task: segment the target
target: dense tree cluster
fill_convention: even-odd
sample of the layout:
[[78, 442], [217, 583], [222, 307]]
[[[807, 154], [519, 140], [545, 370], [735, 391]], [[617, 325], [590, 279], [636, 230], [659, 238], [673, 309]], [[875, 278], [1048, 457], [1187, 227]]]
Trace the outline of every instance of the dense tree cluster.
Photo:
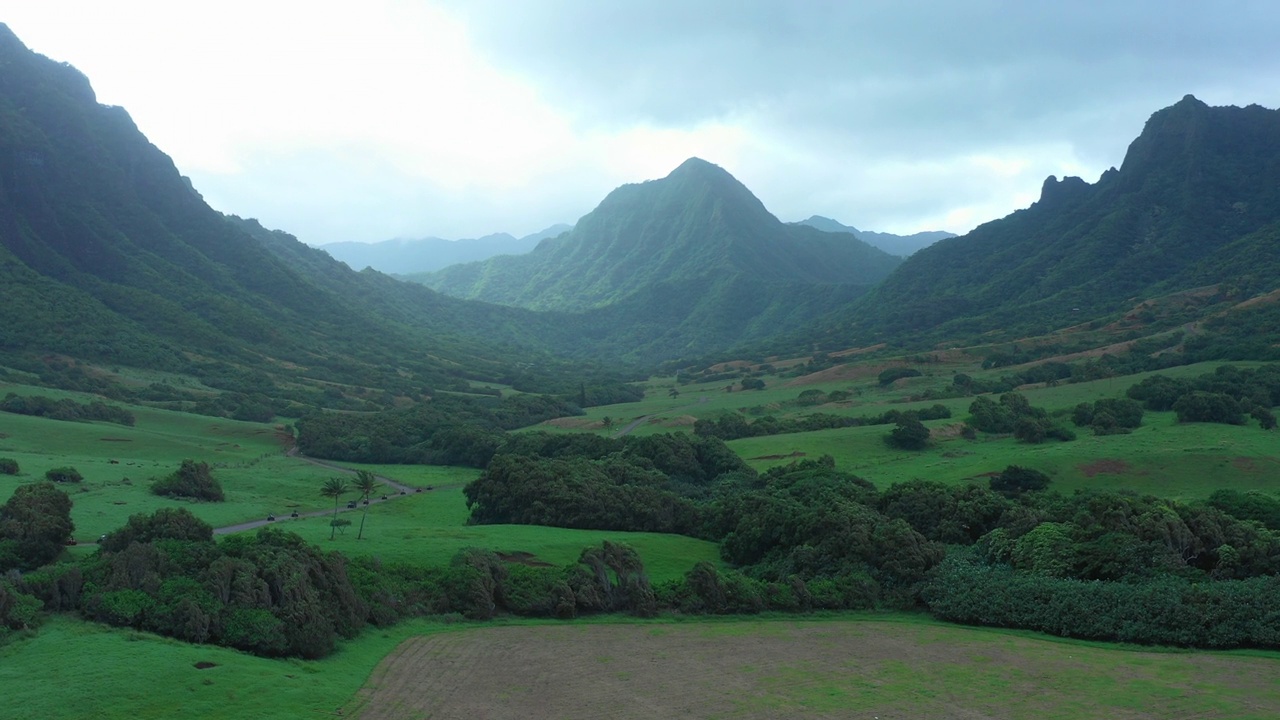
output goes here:
[[1075, 434], [1050, 417], [1044, 409], [1031, 406], [1024, 396], [1018, 393], [1004, 393], [997, 402], [986, 396], [977, 397], [969, 407], [970, 418], [967, 424], [978, 431], [1000, 434], [1012, 433], [1015, 438], [1030, 443], [1039, 443], [1051, 438], [1066, 441], [1075, 440]]
[[207, 463], [188, 459], [183, 460], [178, 470], [153, 482], [150, 491], [156, 495], [186, 498], [203, 501], [220, 502], [224, 500], [223, 489], [217, 479], [213, 477], [211, 469]]
[[1126, 434], [1141, 425], [1144, 412], [1141, 403], [1129, 398], [1119, 398], [1117, 399], [1102, 399], [1092, 403], [1088, 402], [1078, 404], [1073, 410], [1072, 421], [1077, 427], [1090, 427], [1096, 435]]
[[1189, 379], [1172, 378], [1164, 375], [1153, 375], [1127, 389], [1128, 398], [1141, 402], [1146, 409], [1156, 411], [1174, 410], [1180, 422], [1211, 422], [1240, 425], [1246, 423], [1246, 416], [1253, 416], [1264, 430], [1276, 427], [1276, 420], [1270, 409], [1280, 405], [1280, 364], [1272, 363], [1254, 369], [1225, 365], [1212, 372]]
[[311, 413], [297, 422], [297, 445], [304, 454], [322, 458], [371, 463], [417, 463], [485, 467], [504, 440], [506, 430], [527, 426], [548, 419], [581, 413], [581, 409], [554, 398], [534, 395], [511, 395], [504, 398], [469, 398], [439, 394], [427, 402], [419, 403], [409, 408], [362, 415], [327, 413]]
[[80, 403], [68, 398], [57, 400], [43, 396], [20, 396], [14, 393], [8, 393], [4, 399], [0, 401], [0, 411], [66, 421], [104, 421], [133, 427], [135, 423], [135, 416], [127, 410], [95, 400], [88, 403]]
[[11, 496], [0, 508], [0, 571], [33, 569], [52, 561], [61, 553], [64, 545], [72, 536], [75, 527], [70, 515], [72, 504], [68, 495], [49, 481], [17, 486]]
[[750, 422], [739, 413], [727, 413], [716, 419], [700, 419], [694, 422], [694, 434], [728, 440], [838, 428], [896, 424], [905, 420], [919, 421], [951, 418], [951, 410], [939, 403], [930, 407], [904, 411], [891, 410], [879, 415], [854, 417], [822, 413], [814, 413], [791, 418], [778, 418], [768, 414]]

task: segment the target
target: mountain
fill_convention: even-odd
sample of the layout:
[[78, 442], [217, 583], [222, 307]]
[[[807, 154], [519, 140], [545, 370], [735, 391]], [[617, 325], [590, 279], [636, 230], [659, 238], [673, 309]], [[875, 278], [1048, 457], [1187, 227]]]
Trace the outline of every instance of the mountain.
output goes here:
[[895, 234], [861, 230], [822, 216], [815, 215], [793, 224], [809, 226], [827, 232], [853, 234], [861, 240], [890, 254], [902, 257], [906, 257], [923, 248], [943, 239], [955, 237], [954, 233], [943, 231], [926, 231], [904, 236]]
[[268, 394], [290, 383], [338, 382], [386, 388], [466, 387], [466, 378], [502, 380], [556, 365], [545, 349], [565, 322], [528, 312], [458, 300], [372, 272], [358, 273], [286, 235], [270, 233], [255, 223], [227, 218], [210, 208], [164, 153], [145, 139], [124, 109], [99, 105], [87, 79], [75, 69], [30, 52], [6, 26], [0, 25], [0, 327], [0, 364], [42, 374], [51, 357], [62, 356], [104, 365], [170, 370], [203, 378], [220, 388], [256, 388]]
[[701, 283], [711, 291], [714, 285], [734, 277], [761, 284], [866, 286], [877, 282], [898, 264], [899, 260], [854, 238], [840, 237], [805, 226], [787, 226], [776, 219], [749, 190], [720, 167], [696, 158], [684, 162], [665, 178], [617, 188], [565, 235], [544, 240], [528, 255], [498, 257], [454, 267], [416, 279], [449, 295], [537, 309], [583, 310], [608, 306], [665, 283]]
[[1175, 105], [1156, 112], [1130, 146], [1120, 168], [1107, 170], [1093, 185], [1077, 177], [1046, 179], [1038, 202], [1007, 217], [982, 225], [964, 236], [941, 241], [912, 255], [886, 281], [846, 310], [826, 320], [821, 334], [830, 344], [845, 345], [909, 338], [917, 344], [983, 336], [989, 340], [1017, 337], [1122, 314], [1143, 299], [1206, 285], [1218, 285], [1224, 297], [1244, 298], [1280, 287], [1280, 112], [1260, 107], [1211, 107], [1189, 95]]
[[418, 239], [395, 239], [374, 243], [340, 242], [323, 245], [321, 249], [355, 269], [369, 267], [383, 272], [395, 274], [409, 274], [435, 271], [451, 265], [483, 260], [499, 255], [519, 255], [529, 252], [543, 239], [560, 235], [573, 227], [566, 224], [557, 224], [541, 231], [518, 239], [506, 233], [497, 233], [474, 239], [449, 240], [433, 237]]

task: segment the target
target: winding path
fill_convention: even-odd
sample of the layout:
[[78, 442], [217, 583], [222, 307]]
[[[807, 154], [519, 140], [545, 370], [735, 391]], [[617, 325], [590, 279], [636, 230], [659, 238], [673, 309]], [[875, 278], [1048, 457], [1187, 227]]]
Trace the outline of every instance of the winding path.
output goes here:
[[614, 439], [621, 438], [630, 433], [649, 419], [670, 413], [688, 409], [709, 402], [709, 397], [704, 395], [699, 397], [698, 401], [689, 405], [679, 407], [648, 415], [642, 416], [634, 420], [611, 436]]
[[[275, 520], [261, 519], [213, 529], [216, 536], [250, 530], [264, 526], [277, 524], [291, 520], [327, 516], [333, 514], [332, 509], [300, 513], [295, 517], [291, 515], [277, 516]], [[386, 502], [412, 494], [422, 492], [422, 488], [405, 484], [387, 476], [375, 475], [377, 480], [397, 491], [396, 494], [387, 494], [382, 498], [372, 496], [369, 500], [370, 505]], [[296, 445], [285, 452], [286, 456], [295, 458], [305, 462], [339, 472], [354, 475], [358, 471], [335, 464], [302, 455]], [[338, 512], [362, 510], [363, 506], [357, 502], [357, 507], [339, 506]]]

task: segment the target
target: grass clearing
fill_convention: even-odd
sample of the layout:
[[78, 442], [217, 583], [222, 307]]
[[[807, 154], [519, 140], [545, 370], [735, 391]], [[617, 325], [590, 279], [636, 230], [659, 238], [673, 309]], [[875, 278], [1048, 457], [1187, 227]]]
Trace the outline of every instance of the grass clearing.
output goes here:
[[[395, 502], [371, 505], [366, 523], [364, 540], [356, 540], [359, 513], [346, 514], [354, 525], [331, 542], [328, 516], [285, 521], [277, 524], [326, 549], [335, 549], [352, 556], [374, 556], [385, 562], [406, 562], [428, 565], [446, 565], [457, 552], [467, 547], [479, 547], [505, 553], [525, 552], [534, 555], [537, 560], [559, 566], [576, 562], [584, 548], [598, 545], [605, 540], [627, 543], [637, 550], [652, 581], [656, 583], [681, 576], [701, 560], [720, 564], [718, 545], [713, 543], [683, 536], [653, 533], [580, 530], [524, 525], [466, 525], [468, 513], [461, 488], [455, 486], [426, 491]], [[452, 475], [441, 474], [436, 477], [456, 480], [479, 473], [475, 470], [435, 468], [454, 471]]]
[[406, 641], [377, 669], [356, 702], [362, 718], [441, 717], [531, 718], [580, 717], [642, 718], [687, 716], [750, 719], [782, 717], [983, 718], [1270, 718], [1280, 711], [1280, 697], [1272, 691], [1280, 676], [1278, 657], [1141, 651], [1058, 642], [1023, 635], [916, 622], [853, 619], [832, 621], [743, 620], [723, 623], [564, 624], [548, 627], [489, 627], [448, 635], [437, 634]]

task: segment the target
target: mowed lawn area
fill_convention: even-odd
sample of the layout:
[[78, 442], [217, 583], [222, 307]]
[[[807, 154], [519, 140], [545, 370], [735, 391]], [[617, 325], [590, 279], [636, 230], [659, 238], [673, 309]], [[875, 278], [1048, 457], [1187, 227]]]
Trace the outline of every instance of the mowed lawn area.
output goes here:
[[1270, 719], [1280, 714], [1280, 660], [1275, 656], [1150, 652], [1054, 641], [1028, 635], [943, 626], [911, 620], [888, 622], [873, 620], [757, 621], [495, 627], [415, 638], [403, 644], [378, 667], [352, 707], [366, 720], [414, 717], [511, 719], [590, 718], [635, 719], [684, 717], [762, 720], [773, 718], [1062, 718], [1195, 718]]
[[366, 633], [323, 661], [269, 660], [221, 648], [187, 644], [144, 633], [117, 630], [57, 617], [35, 634], [0, 645], [0, 692], [22, 718], [123, 720], [184, 717], [194, 720], [328, 718], [620, 718], [690, 717], [753, 720], [757, 718], [1125, 718], [1269, 720], [1280, 715], [1280, 656], [1275, 653], [1160, 651], [1059, 640], [1026, 633], [948, 626], [913, 615], [863, 615], [804, 619], [731, 619], [723, 621], [568, 622], [475, 624], [420, 620]]

